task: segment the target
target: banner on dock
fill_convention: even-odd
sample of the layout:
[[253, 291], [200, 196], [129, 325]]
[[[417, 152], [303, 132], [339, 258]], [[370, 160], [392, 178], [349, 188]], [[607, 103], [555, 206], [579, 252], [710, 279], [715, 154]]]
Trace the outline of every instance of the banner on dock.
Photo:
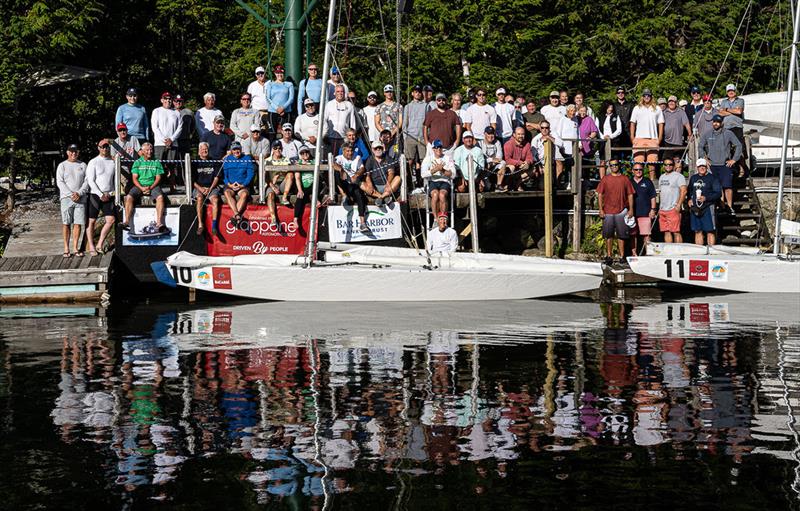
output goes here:
[[137, 207], [134, 212], [130, 230], [123, 234], [122, 239], [123, 246], [137, 246], [141, 245], [156, 246], [177, 246], [179, 241], [180, 208], [176, 207], [165, 208], [164, 223], [168, 230], [162, 233], [157, 230], [156, 207]]
[[360, 233], [360, 221], [357, 206], [334, 206], [328, 207], [329, 238], [331, 242], [356, 242], [386, 240], [401, 238], [402, 232], [400, 206], [396, 202], [386, 206], [368, 206], [368, 211], [366, 217], [366, 222], [370, 229], [367, 233]]
[[[276, 227], [272, 222], [267, 205], [249, 204], [241, 221], [235, 222], [232, 216], [232, 212], [228, 207], [221, 208], [219, 224], [219, 234], [213, 237], [206, 235], [208, 256], [228, 256], [258, 254], [303, 254], [306, 245], [310, 211], [306, 207], [299, 227], [292, 224], [294, 208], [278, 205], [277, 210], [279, 221]], [[206, 218], [205, 223], [206, 231], [210, 231], [211, 221], [211, 208], [206, 206]]]

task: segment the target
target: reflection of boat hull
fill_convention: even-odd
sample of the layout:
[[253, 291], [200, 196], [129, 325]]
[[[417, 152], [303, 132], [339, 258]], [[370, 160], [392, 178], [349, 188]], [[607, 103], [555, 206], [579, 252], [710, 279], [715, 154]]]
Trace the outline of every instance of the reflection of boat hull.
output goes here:
[[602, 280], [602, 275], [549, 272], [519, 272], [489, 269], [459, 270], [426, 269], [419, 267], [354, 265], [322, 265], [306, 268], [299, 266], [264, 266], [227, 264], [193, 267], [171, 266], [167, 263], [178, 285], [217, 293], [265, 300], [338, 302], [343, 301], [423, 301], [514, 300], [567, 294], [596, 289]]
[[703, 287], [720, 291], [750, 292], [759, 293], [800, 293], [800, 260], [788, 260], [768, 254], [755, 255], [735, 254], [683, 254], [685, 255], [652, 255], [628, 258], [631, 269], [634, 273], [675, 283]]

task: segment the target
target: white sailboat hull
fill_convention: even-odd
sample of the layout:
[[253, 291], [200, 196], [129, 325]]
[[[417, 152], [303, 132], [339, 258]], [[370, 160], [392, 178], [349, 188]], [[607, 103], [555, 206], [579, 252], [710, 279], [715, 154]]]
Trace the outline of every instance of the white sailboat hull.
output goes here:
[[525, 269], [517, 271], [491, 268], [475, 269], [428, 269], [418, 266], [384, 266], [368, 264], [323, 264], [307, 268], [297, 265], [261, 265], [251, 258], [246, 264], [237, 264], [236, 258], [193, 257], [192, 264], [181, 263], [181, 258], [175, 255], [166, 262], [178, 285], [216, 293], [263, 300], [340, 302], [345, 301], [470, 301], [526, 299], [567, 294], [596, 289], [601, 284], [602, 274], [599, 267], [590, 266], [582, 272]]
[[762, 293], [800, 293], [800, 260], [787, 260], [771, 254], [672, 254], [670, 255], [652, 255], [628, 258], [631, 269], [634, 273], [675, 283], [700, 287], [723, 291]]

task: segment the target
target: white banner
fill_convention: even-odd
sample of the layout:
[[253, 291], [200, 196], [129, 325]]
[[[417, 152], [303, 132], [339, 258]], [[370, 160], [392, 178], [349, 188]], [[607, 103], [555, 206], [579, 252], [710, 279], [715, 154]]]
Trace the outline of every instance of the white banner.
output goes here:
[[402, 237], [402, 231], [400, 206], [394, 202], [387, 206], [368, 206], [366, 222], [370, 229], [367, 233], [360, 233], [360, 222], [357, 206], [328, 206], [328, 220], [329, 238], [331, 242], [345, 242], [343, 243], [396, 239]]
[[177, 246], [179, 240], [180, 208], [176, 207], [165, 208], [164, 219], [164, 225], [170, 230], [166, 233], [161, 234], [156, 232], [156, 209], [153, 207], [137, 207], [134, 211], [134, 216], [131, 229], [123, 234], [123, 246], [142, 245]]

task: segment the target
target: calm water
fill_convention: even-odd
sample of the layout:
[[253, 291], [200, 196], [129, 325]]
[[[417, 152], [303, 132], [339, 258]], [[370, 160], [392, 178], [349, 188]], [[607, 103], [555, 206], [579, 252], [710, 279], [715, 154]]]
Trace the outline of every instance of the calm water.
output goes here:
[[785, 297], [732, 295], [629, 304], [580, 301], [530, 301], [501, 304], [407, 305], [233, 304], [229, 303], [117, 305], [105, 312], [89, 309], [0, 309], [0, 509], [488, 509], [587, 508], [610, 509], [798, 509], [800, 437], [795, 423], [800, 403], [800, 302]]

